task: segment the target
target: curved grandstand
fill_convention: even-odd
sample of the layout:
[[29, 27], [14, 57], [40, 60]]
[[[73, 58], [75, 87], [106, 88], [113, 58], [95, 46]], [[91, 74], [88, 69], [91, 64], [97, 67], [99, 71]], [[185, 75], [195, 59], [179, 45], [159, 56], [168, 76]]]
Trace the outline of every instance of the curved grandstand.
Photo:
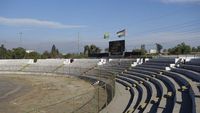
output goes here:
[[64, 113], [62, 112], [71, 113], [98, 113], [96, 112], [105, 113], [200, 113], [200, 109], [198, 106], [200, 103], [200, 58], [187, 57], [174, 58], [176, 57], [158, 57], [160, 58], [147, 59], [74, 59], [72, 63], [70, 59], [40, 59], [34, 63], [32, 59], [0, 60], [0, 106], [0, 112], [5, 113], [20, 113], [24, 112], [37, 113]]

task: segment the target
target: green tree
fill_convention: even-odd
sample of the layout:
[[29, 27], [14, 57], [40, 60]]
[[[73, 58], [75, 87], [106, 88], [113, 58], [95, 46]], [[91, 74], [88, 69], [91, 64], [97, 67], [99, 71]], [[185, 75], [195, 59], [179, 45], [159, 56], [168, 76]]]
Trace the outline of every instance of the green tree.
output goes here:
[[68, 52], [65, 56], [64, 54], [64, 58], [70, 58], [71, 56], [70, 52], [69, 54]]
[[91, 44], [93, 45], [90, 45], [90, 52], [91, 54], [100, 53], [101, 51], [101, 49], [95, 45]]
[[141, 47], [140, 52], [141, 50], [141, 55], [145, 55], [147, 52], [145, 46], [145, 44], [142, 44]]
[[139, 49], [133, 49], [132, 51], [135, 55], [140, 56], [146, 55], [145, 54], [145, 52], [143, 50]]
[[41, 56], [42, 60], [43, 59], [51, 58], [51, 55], [48, 51], [44, 51], [42, 55]]
[[193, 52], [197, 52], [199, 50], [195, 47], [194, 48], [193, 46], [191, 51]]
[[29, 52], [31, 53], [27, 53], [26, 56], [27, 59], [38, 59], [42, 56], [37, 52]]
[[200, 52], [200, 46], [197, 46], [197, 52]]
[[11, 50], [7, 50], [6, 55], [6, 59], [13, 59], [13, 52]]
[[141, 57], [143, 55], [141, 49], [133, 49], [132, 52], [139, 57]]
[[87, 55], [90, 53], [90, 49], [89, 45], [85, 45], [84, 48], [84, 54]]
[[195, 52], [200, 52], [200, 46], [196, 46], [198, 47], [192, 47], [192, 50], [190, 51]]
[[156, 42], [156, 47], [157, 53], [159, 53], [160, 55], [162, 48], [163, 50], [163, 46], [161, 44], [157, 43]]
[[104, 50], [107, 54], [109, 52], [109, 48], [105, 48]]
[[41, 57], [40, 53], [36, 52], [29, 52], [31, 53], [27, 53], [25, 57], [27, 59], [34, 59], [34, 62], [37, 62], [37, 59], [41, 58]]
[[169, 53], [172, 54], [190, 54], [192, 50], [190, 46], [185, 44], [184, 42], [180, 44], [179, 44], [173, 48], [168, 49]]
[[20, 47], [16, 48], [13, 48], [12, 51], [13, 55], [12, 53], [14, 59], [23, 59], [25, 56], [26, 52], [24, 48]]
[[0, 59], [5, 59], [6, 57], [7, 50], [4, 46], [3, 43], [0, 48]]
[[59, 50], [55, 47], [57, 46], [53, 45], [51, 51], [51, 58], [58, 58], [59, 56]]
[[99, 53], [101, 52], [101, 49], [95, 45], [93, 43], [92, 45], [88, 45], [84, 46], [84, 53], [85, 55], [89, 55]]

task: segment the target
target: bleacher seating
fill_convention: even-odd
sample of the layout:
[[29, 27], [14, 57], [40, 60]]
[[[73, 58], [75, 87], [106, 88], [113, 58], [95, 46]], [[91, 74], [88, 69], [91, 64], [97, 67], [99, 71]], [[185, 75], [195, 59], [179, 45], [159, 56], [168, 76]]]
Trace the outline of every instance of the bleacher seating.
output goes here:
[[192, 70], [198, 72], [200, 72], [200, 66], [196, 65], [191, 65], [185, 64], [181, 64], [180, 67], [185, 69]]
[[195, 65], [200, 66], [200, 58], [195, 58], [191, 59], [188, 63], [187, 61], [186, 64], [191, 65]]
[[[99, 80], [103, 84], [108, 84], [111, 77], [111, 75], [116, 75], [116, 81], [120, 88], [125, 88], [125, 96], [119, 98], [126, 100], [122, 102], [115, 101], [111, 103], [121, 108], [123, 113], [163, 113], [200, 113], [200, 107], [198, 107], [200, 104], [200, 58], [196, 58], [188, 60], [182, 61], [183, 60], [178, 58], [172, 57], [162, 57], [158, 58], [154, 58], [142, 63], [135, 63], [134, 68], [132, 65], [137, 59], [110, 59], [106, 62], [98, 66], [99, 59], [76, 59], [71, 63], [65, 63], [66, 59], [48, 59], [44, 60], [40, 59], [34, 64], [32, 59], [16, 60], [0, 60], [0, 71], [26, 71], [35, 72], [56, 73], [60, 73], [72, 75], [82, 75], [81, 77], [95, 81]], [[172, 68], [171, 64], [175, 64]]]
[[[198, 107], [197, 106], [199, 103], [200, 98], [199, 95], [199, 68], [197, 63], [196, 62], [194, 66], [185, 66], [193, 63], [179, 64], [181, 65], [177, 68], [178, 67], [172, 67], [171, 69], [170, 64], [175, 64], [177, 60], [176, 58], [157, 58], [155, 59], [151, 59], [148, 61], [142, 64], [135, 67], [130, 67], [125, 69], [121, 67], [122, 68], [118, 68], [119, 77], [118, 75], [117, 78], [123, 81], [129, 82], [136, 85], [137, 81], [141, 88], [142, 85], [143, 87], [143, 91], [145, 90], [147, 94], [147, 97], [151, 99], [149, 100], [147, 99], [144, 101], [145, 105], [143, 103], [142, 107], [145, 109], [138, 109], [141, 104], [141, 102], [139, 105], [135, 110], [134, 108], [134, 112], [147, 112], [154, 113], [155, 111], [161, 113], [159, 112], [163, 112], [167, 113], [170, 112], [177, 113], [181, 112], [182, 113], [186, 113], [190, 112], [195, 113], [200, 112]], [[150, 101], [152, 99], [158, 100], [157, 105], [155, 104], [157, 103], [151, 104]], [[171, 70], [166, 70], [166, 67], [169, 67], [170, 69]], [[135, 105], [137, 102], [132, 101]], [[116, 66], [113, 68], [115, 71]], [[142, 99], [142, 96], [141, 98], [140, 102]], [[139, 84], [142, 83], [143, 85]]]
[[100, 60], [98, 59], [73, 59], [73, 62], [66, 65], [64, 65], [60, 68], [56, 70], [57, 73], [61, 73], [70, 74], [78, 75], [83, 73], [87, 71], [89, 69], [95, 67]]
[[64, 64], [62, 63], [66, 60], [64, 59], [38, 59], [37, 62], [31, 64], [23, 69], [23, 71], [28, 72], [42, 72], [49, 73], [54, 71], [52, 70], [54, 70], [59, 66]]
[[33, 62], [33, 59], [4, 59], [0, 60], [0, 71], [18, 71], [24, 67], [25, 66]]

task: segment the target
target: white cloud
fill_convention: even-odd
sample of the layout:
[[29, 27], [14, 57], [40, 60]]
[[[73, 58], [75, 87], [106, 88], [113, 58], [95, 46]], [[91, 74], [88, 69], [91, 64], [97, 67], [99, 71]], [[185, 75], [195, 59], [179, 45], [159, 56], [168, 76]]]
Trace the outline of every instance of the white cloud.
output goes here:
[[12, 18], [0, 17], [0, 25], [4, 25], [17, 26], [24, 26], [35, 27], [39, 27], [54, 28], [59, 28], [57, 29], [66, 28], [80, 28], [85, 27], [87, 26], [79, 25], [67, 25], [57, 22], [42, 20], [35, 19], [25, 18]]
[[200, 0], [160, 0], [161, 2], [166, 3], [199, 3], [200, 1]]

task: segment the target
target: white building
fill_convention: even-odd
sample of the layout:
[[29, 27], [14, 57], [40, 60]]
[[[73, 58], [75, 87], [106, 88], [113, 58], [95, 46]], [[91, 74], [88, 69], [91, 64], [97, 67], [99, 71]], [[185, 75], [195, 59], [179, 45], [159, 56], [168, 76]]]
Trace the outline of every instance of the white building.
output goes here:
[[35, 51], [34, 50], [26, 50], [26, 53], [30, 53]]
[[154, 54], [158, 52], [157, 51], [156, 49], [150, 49], [149, 52], [150, 54]]

